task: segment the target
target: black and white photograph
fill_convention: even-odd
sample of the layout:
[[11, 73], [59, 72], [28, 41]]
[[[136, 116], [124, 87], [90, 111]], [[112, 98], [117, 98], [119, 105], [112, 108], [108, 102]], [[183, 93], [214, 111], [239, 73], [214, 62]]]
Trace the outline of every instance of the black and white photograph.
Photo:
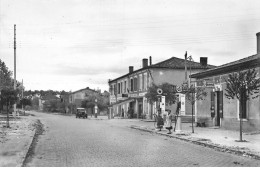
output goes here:
[[160, 168], [237, 167], [260, 167], [260, 0], [254, 0], [0, 0], [0, 165], [2, 169], [13, 167], [62, 168], [68, 167], [103, 168]]

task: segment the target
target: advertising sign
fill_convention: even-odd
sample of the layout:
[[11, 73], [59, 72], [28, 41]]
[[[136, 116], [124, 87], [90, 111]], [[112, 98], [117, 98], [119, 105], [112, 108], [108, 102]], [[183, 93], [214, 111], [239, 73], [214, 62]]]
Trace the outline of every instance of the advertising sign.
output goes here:
[[181, 105], [181, 113], [179, 114], [184, 115], [185, 115], [185, 94], [179, 94]]

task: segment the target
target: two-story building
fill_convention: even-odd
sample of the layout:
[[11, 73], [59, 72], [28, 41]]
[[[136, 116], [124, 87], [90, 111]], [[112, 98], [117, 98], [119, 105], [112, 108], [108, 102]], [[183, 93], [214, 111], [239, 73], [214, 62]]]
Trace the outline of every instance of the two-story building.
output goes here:
[[235, 130], [239, 130], [240, 118], [239, 119], [240, 108], [241, 110], [240, 104], [244, 105], [242, 113], [243, 123], [243, 131], [253, 131], [260, 130], [260, 97], [253, 99], [251, 98], [246, 102], [239, 103], [238, 99], [229, 99], [225, 96], [226, 90], [226, 80], [229, 74], [250, 69], [256, 69], [258, 72], [258, 78], [260, 74], [260, 33], [257, 33], [257, 54], [235, 61], [219, 66], [215, 68], [191, 75], [191, 77], [196, 79], [196, 86], [204, 86], [209, 95], [204, 99], [206, 100], [196, 102], [195, 107], [195, 121], [201, 121], [205, 122], [207, 126], [217, 126], [221, 128]]
[[81, 107], [82, 101], [86, 100], [88, 95], [92, 94], [96, 93], [94, 94], [100, 93], [100, 91], [98, 91], [91, 89], [88, 87], [87, 88], [81, 89], [70, 93], [69, 96], [69, 104], [71, 105], [71, 109], [73, 110], [70, 110], [74, 113], [76, 108]]
[[[151, 104], [148, 102], [145, 96], [149, 87], [153, 84], [159, 85], [165, 83], [169, 83], [175, 85], [180, 85], [184, 82], [185, 78], [185, 59], [173, 57], [161, 62], [152, 65], [152, 56], [149, 59], [149, 66], [148, 63], [148, 59], [142, 59], [142, 68], [135, 70], [133, 66], [129, 66], [129, 72], [119, 77], [109, 81], [110, 99], [110, 112], [112, 116], [116, 116], [127, 117], [127, 111], [132, 108], [134, 112], [134, 118], [152, 118], [152, 116], [155, 112], [156, 108], [156, 103]], [[186, 60], [188, 72], [195, 73], [214, 67], [214, 66], [207, 64], [207, 57], [201, 57], [201, 63]], [[187, 110], [186, 115], [191, 115], [191, 111], [188, 107]], [[172, 107], [168, 109], [175, 110], [176, 106], [172, 106]]]

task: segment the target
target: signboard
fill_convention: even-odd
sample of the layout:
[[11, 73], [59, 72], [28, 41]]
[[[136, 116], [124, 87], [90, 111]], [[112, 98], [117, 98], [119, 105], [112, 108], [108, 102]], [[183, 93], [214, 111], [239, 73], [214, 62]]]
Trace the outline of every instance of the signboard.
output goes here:
[[138, 97], [138, 95], [136, 94], [129, 94], [129, 97]]
[[213, 80], [198, 80], [197, 83], [197, 87], [214, 87], [214, 83]]
[[214, 87], [214, 82], [212, 81], [213, 82], [209, 81], [206, 81], [206, 87]]
[[110, 96], [110, 102], [116, 102], [116, 98], [114, 96]]
[[218, 84], [214, 86], [216, 92], [217, 91], [222, 91], [222, 85], [220, 84]]
[[163, 92], [163, 90], [159, 88], [157, 90], [157, 94], [161, 95]]
[[176, 90], [179, 94], [182, 90], [182, 87], [180, 86], [176, 86]]
[[214, 77], [214, 84], [220, 84], [221, 80], [219, 76], [218, 77]]
[[143, 95], [144, 97], [146, 93], [139, 93], [139, 96], [143, 97]]
[[185, 115], [185, 94], [179, 94], [179, 96], [181, 104], [181, 110], [180, 115]]

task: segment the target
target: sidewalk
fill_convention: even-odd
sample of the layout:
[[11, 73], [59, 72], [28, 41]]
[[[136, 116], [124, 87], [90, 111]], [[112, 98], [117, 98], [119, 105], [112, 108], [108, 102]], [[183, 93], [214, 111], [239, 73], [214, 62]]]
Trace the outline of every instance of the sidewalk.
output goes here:
[[[162, 128], [162, 131], [158, 131], [154, 126], [154, 122], [144, 120], [140, 120], [132, 123], [131, 128], [145, 131], [155, 133], [162, 135], [179, 139], [208, 147], [213, 148], [220, 151], [233, 153], [239, 155], [248, 157], [252, 157], [260, 160], [260, 132], [248, 133], [243, 133], [243, 140], [246, 140], [246, 142], [238, 142], [239, 138], [239, 131], [224, 130], [216, 127], [197, 127], [196, 128], [194, 124], [194, 133], [191, 133], [192, 130], [191, 123], [182, 123], [182, 129], [181, 133], [173, 132], [173, 129], [171, 134], [167, 134], [168, 130]], [[174, 127], [174, 122], [173, 125]]]
[[22, 116], [15, 118], [11, 118], [10, 124], [10, 128], [3, 128], [5, 127], [2, 127], [6, 125], [5, 116], [1, 115], [0, 116], [0, 167], [21, 167], [25, 158], [32, 141], [33, 137], [34, 137], [35, 129], [33, 125], [35, 121], [36, 120], [32, 117], [34, 116]]

